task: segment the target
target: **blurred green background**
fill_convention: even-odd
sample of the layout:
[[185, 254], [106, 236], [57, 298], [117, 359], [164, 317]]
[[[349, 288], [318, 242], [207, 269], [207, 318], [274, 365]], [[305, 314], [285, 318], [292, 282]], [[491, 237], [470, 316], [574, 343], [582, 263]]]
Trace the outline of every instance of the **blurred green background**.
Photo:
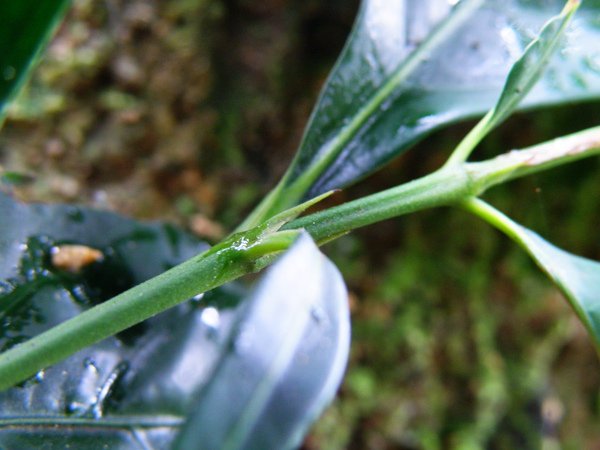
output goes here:
[[[169, 220], [213, 242], [232, 229], [277, 180], [291, 160], [318, 91], [342, 46], [356, 13], [359, 2], [303, 0], [78, 0], [27, 87], [9, 113], [9, 120], [0, 135], [0, 166], [22, 174], [12, 187], [15, 195], [27, 201], [73, 202], [111, 209], [136, 218]], [[353, 321], [353, 346], [350, 366], [337, 400], [306, 439], [304, 450], [373, 449], [600, 449], [600, 363], [585, 332], [561, 297], [523, 252], [490, 227], [459, 210], [439, 209], [381, 223], [335, 241], [323, 249], [343, 271], [349, 287]], [[596, 157], [492, 190], [486, 199], [564, 249], [600, 260], [600, 162]], [[474, 156], [481, 159], [600, 123], [600, 104], [591, 103], [517, 115], [487, 139]], [[341, 202], [404, 182], [437, 168], [472, 124], [461, 124], [434, 135], [375, 175], [337, 195], [332, 202]]]

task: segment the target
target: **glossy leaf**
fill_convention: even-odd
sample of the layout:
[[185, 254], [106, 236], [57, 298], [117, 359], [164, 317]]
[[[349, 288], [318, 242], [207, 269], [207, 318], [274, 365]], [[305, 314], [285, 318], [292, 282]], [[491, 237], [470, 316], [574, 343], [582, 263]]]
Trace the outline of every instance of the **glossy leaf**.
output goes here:
[[[23, 384], [0, 393], [0, 448], [58, 448], [169, 449], [191, 409], [199, 412], [207, 398], [197, 398], [202, 386], [240, 355], [247, 377], [218, 377], [232, 389], [245, 390], [254, 375], [264, 376], [265, 362], [273, 361], [273, 354], [278, 355], [267, 383], [270, 400], [251, 438], [261, 440], [278, 419], [286, 422], [277, 427], [279, 442], [296, 442], [337, 389], [346, 361], [349, 343], [349, 320], [344, 286], [338, 273], [306, 236], [269, 273], [250, 302], [242, 302], [245, 292], [235, 285], [226, 286], [174, 308], [132, 328], [92, 346], [43, 371]], [[0, 193], [0, 348], [7, 349], [204, 250], [207, 245], [170, 226], [138, 223], [110, 213], [69, 206], [23, 205]], [[53, 254], [74, 244], [100, 252], [103, 257], [81, 267], [59, 264]], [[239, 404], [231, 403], [219, 413], [237, 417]], [[216, 386], [214, 381], [209, 384], [208, 393]], [[235, 341], [237, 354], [230, 353]], [[282, 398], [287, 408], [279, 409]]]
[[14, 93], [27, 77], [37, 54], [44, 46], [61, 19], [69, 3], [69, 0], [20, 0], [16, 1], [0, 1], [0, 126], [8, 102]]
[[[195, 301], [180, 306], [93, 346], [42, 372], [22, 385], [0, 393], [0, 448], [15, 449], [39, 448], [52, 449], [78, 448], [143, 449], [149, 448], [168, 449], [182, 422], [192, 394], [204, 382], [209, 370], [216, 361], [222, 341], [216, 339], [204, 312]], [[171, 226], [155, 224], [141, 224], [109, 213], [68, 206], [23, 205], [0, 193], [0, 349], [10, 347], [188, 258], [208, 246]], [[75, 273], [59, 269], [52, 261], [52, 252], [65, 244], [77, 244], [100, 250], [104, 258]], [[228, 290], [205, 297], [223, 302]], [[236, 303], [240, 296], [233, 292], [228, 303]], [[222, 322], [227, 324], [226, 315], [223, 311]]]
[[523, 228], [522, 233], [523, 242], [527, 247], [529, 253], [563, 292], [580, 318], [591, 334], [596, 346], [600, 350], [600, 263], [574, 255], [552, 245], [530, 230]]
[[[298, 154], [282, 185], [287, 201], [304, 195], [311, 197], [330, 189], [344, 186], [376, 169], [434, 130], [450, 123], [484, 113], [494, 105], [510, 68], [547, 19], [560, 12], [565, 2], [559, 0], [481, 0], [462, 0], [453, 9], [447, 0], [410, 1], [405, 0], [364, 0], [353, 31], [322, 92], [307, 129]], [[520, 105], [524, 108], [600, 97], [600, 25], [600, 1], [584, 1], [567, 33], [563, 49], [555, 55], [540, 82]]]
[[559, 15], [552, 18], [545, 24], [537, 37], [529, 43], [521, 56], [510, 69], [505, 84], [495, 105], [465, 137], [454, 151], [448, 161], [448, 165], [464, 162], [479, 143], [491, 130], [507, 118], [518, 106], [538, 80], [547, 65], [563, 35], [566, 28], [579, 5], [578, 1], [569, 1]]
[[534, 232], [520, 225], [489, 205], [479, 200], [472, 200], [466, 206], [470, 210], [500, 229], [526, 250], [534, 260], [563, 293], [578, 316], [588, 330], [596, 347], [600, 352], [600, 263], [595, 261], [571, 254], [551, 244]]
[[200, 449], [207, 450], [273, 449], [284, 450], [298, 447], [308, 427], [334, 395], [341, 380], [348, 356], [349, 344], [349, 315], [346, 290], [339, 272], [319, 251], [306, 233], [294, 245], [268, 272], [258, 286], [238, 324], [230, 343], [230, 351], [222, 358], [211, 380], [202, 391], [197, 407], [186, 424], [175, 448], [182, 450]]
[[537, 81], [548, 61], [555, 52], [558, 43], [578, 6], [578, 2], [571, 0], [559, 15], [552, 18], [545, 24], [537, 37], [527, 45], [522, 55], [511, 68], [499, 98], [490, 113], [490, 128], [505, 119], [516, 107]]

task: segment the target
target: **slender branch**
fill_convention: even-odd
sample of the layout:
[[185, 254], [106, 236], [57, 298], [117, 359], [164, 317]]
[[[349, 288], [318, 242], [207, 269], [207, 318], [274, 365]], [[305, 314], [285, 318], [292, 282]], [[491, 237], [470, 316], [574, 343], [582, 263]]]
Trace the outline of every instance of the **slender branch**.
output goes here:
[[472, 181], [463, 166], [455, 166], [450, 168], [437, 171], [431, 174], [413, 181], [351, 202], [300, 218], [288, 224], [283, 228], [295, 229], [302, 228], [306, 229], [317, 243], [322, 244], [358, 228], [391, 218], [434, 207], [449, 205], [475, 194], [472, 187]]
[[427, 176], [399, 186], [335, 207], [296, 220], [288, 224], [284, 228], [305, 228], [318, 243], [324, 243], [354, 229], [384, 220], [420, 210], [438, 206], [448, 205], [471, 196], [478, 196], [494, 185], [542, 171], [580, 159], [600, 154], [600, 126], [520, 150], [515, 150], [483, 162], [447, 166]]
[[478, 191], [483, 192], [492, 186], [535, 173], [547, 170], [553, 167], [566, 164], [584, 158], [600, 154], [600, 125], [567, 136], [561, 137], [521, 150], [514, 150], [487, 161], [466, 164], [466, 168]]
[[[0, 390], [6, 389], [80, 350], [195, 296], [244, 275], [260, 269], [274, 260], [273, 256], [289, 247], [298, 233], [294, 228], [263, 235], [264, 227], [260, 226], [244, 232], [235, 234], [222, 243], [158, 276], [147, 281], [44, 332], [0, 355]], [[352, 229], [391, 217], [422, 209], [458, 201], [468, 195], [466, 188], [469, 183], [465, 172], [458, 167], [450, 171], [438, 172], [413, 182], [349, 204], [335, 209], [333, 216], [323, 216], [320, 223], [294, 222], [297, 228], [306, 227], [321, 242]]]
[[291, 210], [294, 214], [283, 213], [259, 227], [231, 236], [220, 244], [166, 272], [139, 285], [5, 352], [0, 355], [0, 391], [28, 378], [38, 371], [63, 359], [78, 351], [199, 294], [246, 274], [256, 271], [271, 263], [276, 255], [290, 246], [298, 230], [304, 228], [321, 244], [357, 228], [390, 218], [438, 206], [459, 204], [480, 194], [493, 185], [585, 157], [600, 154], [600, 126], [519, 151], [514, 151], [485, 162], [461, 164], [443, 168], [431, 174], [403, 185], [292, 221], [283, 227], [283, 231], [269, 230], [269, 226], [278, 227], [280, 222], [290, 218], [304, 206]]
[[471, 197], [461, 202], [461, 207], [477, 216], [508, 236], [526, 250], [527, 250], [527, 246], [524, 242], [521, 230], [514, 226], [514, 223], [505, 215], [487, 203], [475, 197]]
[[147, 281], [136, 286], [107, 301], [88, 310], [0, 354], [0, 391], [28, 378], [40, 370], [65, 358], [88, 346], [100, 341], [193, 297], [246, 274], [259, 270], [270, 260], [264, 258], [267, 252], [279, 252], [288, 248], [292, 241], [290, 232], [283, 232], [282, 236], [258, 241], [249, 232], [244, 236], [236, 235], [224, 242]]

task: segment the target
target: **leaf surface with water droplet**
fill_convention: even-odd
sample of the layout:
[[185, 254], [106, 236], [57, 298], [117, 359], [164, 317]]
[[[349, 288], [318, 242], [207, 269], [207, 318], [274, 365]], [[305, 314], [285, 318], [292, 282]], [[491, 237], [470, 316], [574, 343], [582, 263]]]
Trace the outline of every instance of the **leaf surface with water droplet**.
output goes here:
[[346, 290], [341, 276], [333, 264], [323, 256], [308, 235], [304, 234], [265, 275], [258, 285], [241, 314], [231, 338], [230, 351], [222, 356], [210, 381], [202, 390], [195, 408], [183, 429], [175, 449], [196, 448], [200, 441], [204, 450], [278, 449], [283, 450], [296, 448], [309, 427], [335, 395], [347, 362], [350, 339], [349, 310]]
[[[192, 395], [204, 381], [224, 342], [203, 326], [202, 315], [205, 310], [196, 302], [189, 302], [88, 348], [41, 372], [24, 384], [0, 393], [0, 448], [60, 448], [80, 448], [143, 449], [145, 444], [157, 449], [168, 449], [182, 422]], [[110, 213], [63, 205], [23, 205], [0, 193], [0, 343], [0, 347], [10, 347], [109, 298], [120, 291], [151, 277], [207, 248], [206, 244], [171, 226], [159, 224], [142, 224]], [[103, 258], [74, 273], [52, 265], [51, 252], [55, 245], [66, 242], [89, 246], [102, 252]], [[224, 299], [233, 307], [241, 296], [230, 287], [204, 296], [215, 304]], [[228, 308], [221, 313], [219, 325], [225, 340], [232, 313]]]
[[[245, 378], [236, 373], [218, 378], [230, 390], [252, 397], [254, 390], [247, 391], [249, 384], [261, 383], [267, 394], [260, 409], [251, 411], [253, 443], [267, 439], [281, 444], [262, 448], [284, 448], [299, 439], [335, 393], [345, 367], [349, 344], [349, 318], [346, 292], [339, 274], [306, 235], [270, 271], [249, 302], [242, 302], [245, 290], [234, 284], [210, 291], [111, 338], [106, 339], [41, 372], [23, 384], [0, 393], [0, 448], [36, 448], [43, 442], [46, 448], [94, 448], [102, 446], [113, 449], [169, 449], [191, 410], [192, 418], [213, 407], [215, 383], [215, 373], [227, 372], [231, 365], [247, 371]], [[11, 305], [0, 310], [0, 346], [10, 347], [116, 294], [207, 248], [205, 244], [175, 228], [158, 224], [141, 224], [110, 213], [69, 206], [23, 205], [0, 193], [0, 305]], [[52, 266], [51, 251], [60, 242], [84, 245], [102, 252], [103, 257], [75, 273]], [[229, 402], [219, 409], [224, 428], [239, 416], [241, 403]], [[210, 379], [204, 394], [198, 394]]]
[[[462, 0], [453, 10], [447, 0], [408, 2], [404, 0], [364, 0], [352, 33], [345, 48], [322, 91], [306, 131], [297, 156], [282, 186], [284, 202], [295, 202], [303, 196], [309, 197], [350, 184], [378, 168], [438, 128], [460, 120], [482, 114], [492, 107], [501, 91], [510, 68], [546, 20], [561, 11], [564, 1]], [[525, 108], [600, 97], [600, 30], [597, 19], [600, 12], [600, 2], [583, 2], [567, 32], [561, 51], [557, 52], [540, 81], [519, 107]], [[278, 204], [275, 209], [287, 206]]]

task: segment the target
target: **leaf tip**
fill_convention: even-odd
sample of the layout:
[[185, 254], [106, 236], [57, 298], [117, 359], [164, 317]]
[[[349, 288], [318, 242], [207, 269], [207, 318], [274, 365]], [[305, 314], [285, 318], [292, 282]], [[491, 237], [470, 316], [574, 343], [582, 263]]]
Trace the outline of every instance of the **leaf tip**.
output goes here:
[[567, 0], [567, 1], [563, 9], [562, 14], [570, 14], [576, 11], [579, 6], [580, 6], [581, 2], [581, 0]]

